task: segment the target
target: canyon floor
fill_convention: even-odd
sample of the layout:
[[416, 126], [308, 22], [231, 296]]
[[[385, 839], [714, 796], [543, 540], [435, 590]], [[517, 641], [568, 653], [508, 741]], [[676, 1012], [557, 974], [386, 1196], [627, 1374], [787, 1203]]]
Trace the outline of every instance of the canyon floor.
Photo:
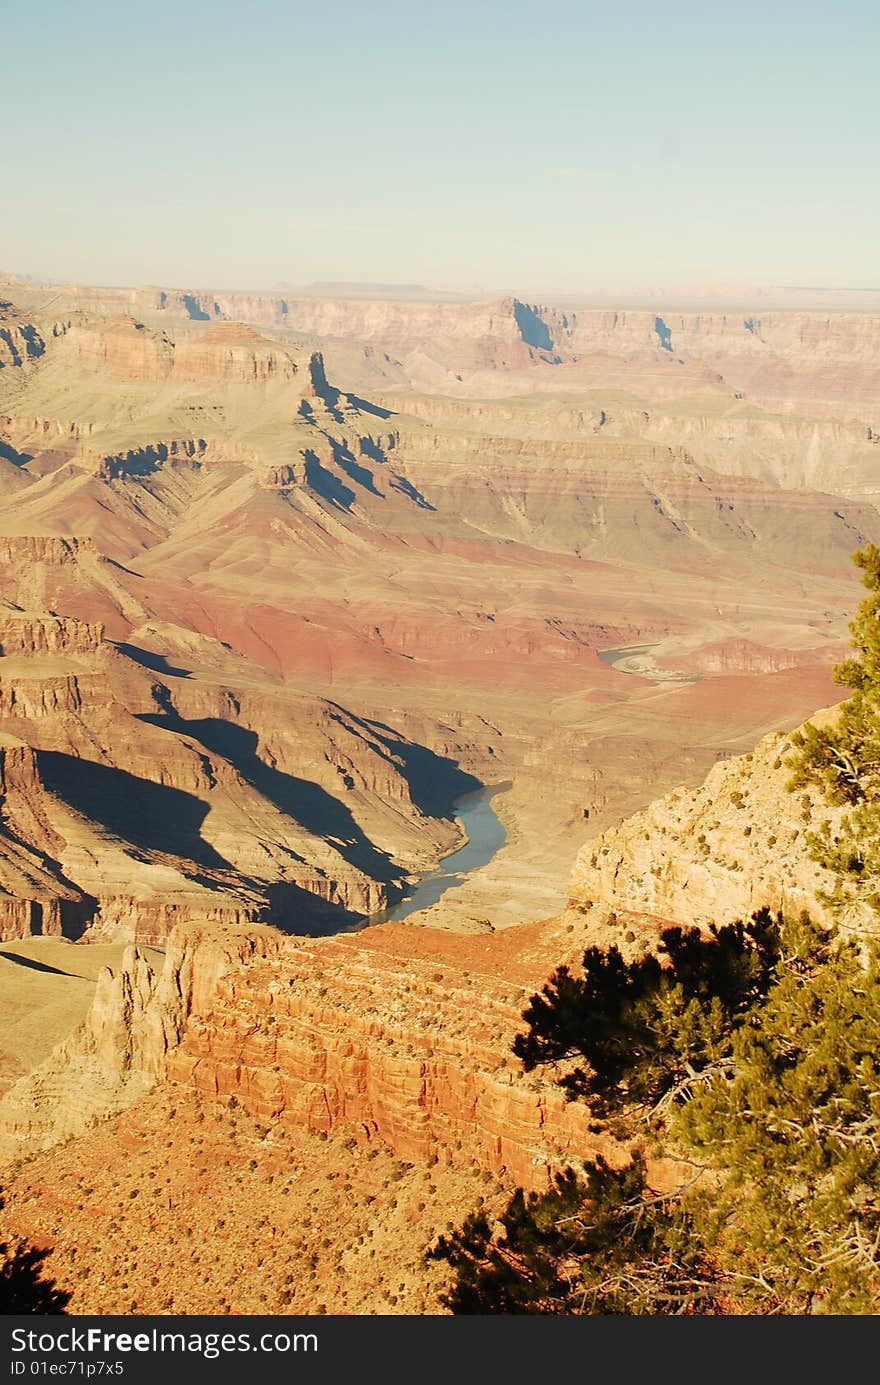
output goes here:
[[[851, 551], [880, 535], [880, 317], [858, 312], [681, 313], [549, 308], [508, 299], [490, 303], [288, 299], [283, 295], [39, 285], [0, 276], [0, 1139], [9, 1225], [55, 1246], [51, 1264], [85, 1311], [438, 1312], [439, 1277], [420, 1260], [426, 1244], [475, 1202], [572, 1156], [584, 1132], [507, 1059], [523, 1004], [557, 961], [576, 959], [585, 942], [620, 935], [609, 915], [626, 913], [625, 947], [636, 948], [664, 918], [743, 907], [742, 822], [701, 807], [702, 848], [694, 856], [679, 795], [737, 776], [759, 738], [782, 734], [839, 697], [831, 676], [859, 590]], [[491, 800], [507, 836], [493, 859], [423, 913], [361, 932], [461, 842], [454, 802], [477, 787], [505, 785]], [[167, 1276], [161, 1265], [189, 1228], [212, 1246]], [[245, 1285], [241, 1270], [257, 1224], [262, 1272]], [[765, 853], [754, 866], [763, 889], [780, 890]], [[796, 877], [801, 824], [786, 828]]]

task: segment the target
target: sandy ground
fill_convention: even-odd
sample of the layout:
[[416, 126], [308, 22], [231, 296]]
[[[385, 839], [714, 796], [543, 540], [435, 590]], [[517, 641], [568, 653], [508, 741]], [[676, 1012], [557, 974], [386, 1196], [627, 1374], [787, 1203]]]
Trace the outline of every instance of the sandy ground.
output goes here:
[[481, 1168], [472, 1149], [453, 1149], [442, 1164], [408, 1163], [379, 1142], [363, 1142], [363, 1129], [344, 1127], [327, 1137], [261, 1126], [238, 1106], [203, 1099], [197, 1094], [172, 1086], [87, 1134], [5, 1172], [0, 1230], [53, 1248], [45, 1267], [47, 1275], [72, 1294], [69, 1313], [290, 1313], [433, 1314], [444, 1311], [437, 1296], [450, 1279], [449, 1266], [425, 1262], [425, 1249], [479, 1204], [497, 1210], [506, 1200], [506, 1189]]
[[76, 945], [66, 939], [51, 937], [35, 937], [0, 944], [0, 1013], [4, 1017], [0, 1035], [0, 1092], [5, 1091], [19, 1076], [35, 1067], [84, 1019], [92, 1000], [99, 971], [104, 967], [118, 968], [124, 949], [124, 944]]

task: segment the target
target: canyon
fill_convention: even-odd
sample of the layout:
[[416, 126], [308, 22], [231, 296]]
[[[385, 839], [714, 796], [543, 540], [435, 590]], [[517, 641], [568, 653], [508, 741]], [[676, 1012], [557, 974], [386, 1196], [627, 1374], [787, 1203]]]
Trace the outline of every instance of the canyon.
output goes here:
[[[616, 942], [629, 957], [650, 946], [664, 923], [723, 923], [763, 905], [822, 913], [822, 875], [806, 853], [806, 829], [824, 809], [814, 796], [786, 794], [788, 732], [841, 695], [830, 678], [858, 592], [851, 551], [880, 537], [880, 317], [858, 312], [621, 310], [496, 302], [381, 301], [161, 288], [97, 289], [0, 279], [0, 996], [12, 1001], [23, 972], [46, 1033], [38, 1043], [23, 1007], [0, 1037], [0, 1147], [9, 1226], [40, 1231], [75, 1290], [75, 1311], [197, 1311], [215, 1292], [235, 1311], [436, 1311], [441, 1279], [420, 1262], [425, 1245], [481, 1194], [491, 1209], [512, 1185], [542, 1189], [554, 1170], [597, 1151], [620, 1154], [548, 1077], [524, 1074], [509, 1050], [529, 997], [559, 962], [576, 966], [587, 944]], [[463, 840], [455, 802], [486, 787], [503, 829], [492, 859], [424, 911], [375, 922]], [[227, 1168], [265, 1221], [268, 1304], [234, 1277], [242, 1226]], [[200, 1227], [223, 1247], [214, 1267], [182, 1258], [169, 1289], [155, 1273], [159, 1210], [170, 1228]], [[318, 1232], [336, 1217], [333, 1188], [347, 1187], [345, 1239]], [[105, 1247], [85, 1229], [92, 1210], [120, 1225]], [[199, 1179], [182, 1162], [171, 1135], [193, 1151]], [[112, 1153], [118, 1147], [131, 1162], [132, 1189]]]

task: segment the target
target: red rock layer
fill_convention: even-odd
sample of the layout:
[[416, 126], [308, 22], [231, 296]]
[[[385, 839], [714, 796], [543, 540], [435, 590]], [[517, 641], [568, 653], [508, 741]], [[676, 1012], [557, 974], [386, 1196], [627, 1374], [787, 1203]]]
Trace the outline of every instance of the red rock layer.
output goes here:
[[251, 328], [238, 323], [222, 323], [210, 327], [195, 340], [182, 342], [175, 351], [174, 378], [187, 381], [222, 380], [255, 381], [292, 380], [298, 371], [292, 356], [277, 343], [269, 341]]
[[[558, 1089], [541, 1077], [524, 1075], [510, 1050], [524, 1004], [544, 973], [540, 965], [528, 967], [533, 979], [524, 986], [515, 944], [495, 939], [454, 939], [428, 930], [389, 926], [318, 941], [291, 940], [273, 957], [256, 959], [221, 975], [212, 994], [195, 1003], [180, 1046], [167, 1054], [166, 1077], [220, 1098], [234, 1097], [259, 1118], [322, 1133], [355, 1122], [366, 1138], [376, 1134], [404, 1158], [427, 1158], [475, 1137], [487, 1168], [506, 1172], [525, 1187], [545, 1186], [551, 1165], [582, 1157], [597, 1146], [585, 1107], [565, 1103]], [[512, 930], [520, 947], [535, 934], [530, 927]]]
[[66, 346], [76, 359], [93, 370], [107, 371], [115, 379], [156, 381], [165, 378], [171, 371], [174, 355], [174, 344], [163, 334], [156, 334], [129, 315], [122, 315], [105, 322], [87, 323], [73, 327], [67, 335]]

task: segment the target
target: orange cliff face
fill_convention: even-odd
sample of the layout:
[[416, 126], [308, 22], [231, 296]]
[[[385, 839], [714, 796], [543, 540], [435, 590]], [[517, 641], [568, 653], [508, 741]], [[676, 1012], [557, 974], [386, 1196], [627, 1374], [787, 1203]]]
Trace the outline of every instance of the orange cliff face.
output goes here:
[[240, 323], [224, 323], [211, 326], [195, 340], [183, 342], [176, 348], [173, 373], [175, 379], [195, 382], [225, 380], [252, 382], [279, 380], [293, 380], [299, 369], [292, 355], [251, 328]]
[[525, 1078], [509, 1049], [530, 991], [515, 966], [506, 972], [495, 940], [452, 940], [443, 934], [388, 925], [354, 936], [288, 944], [275, 955], [226, 974], [205, 1009], [192, 1015], [179, 1047], [167, 1055], [166, 1077], [223, 1099], [233, 1095], [258, 1118], [318, 1132], [353, 1126], [364, 1140], [377, 1136], [405, 1160], [441, 1156], [463, 1138], [476, 1139], [484, 1166], [530, 1188], [545, 1185], [549, 1168], [596, 1147], [585, 1108], [568, 1105], [549, 1081]]
[[154, 972], [145, 955], [131, 948], [118, 974], [102, 973], [87, 1023], [40, 1069], [16, 1083], [0, 1103], [5, 1143], [45, 1146], [76, 1132], [90, 1119], [87, 1098], [79, 1094], [75, 1110], [56, 1109], [49, 1096], [82, 1086], [78, 1075], [97, 1063], [102, 1073], [97, 1099], [105, 1110], [138, 1100], [154, 1082], [184, 1085], [226, 1103], [231, 1096], [264, 1123], [317, 1133], [350, 1130], [361, 1143], [378, 1139], [403, 1159], [450, 1159], [462, 1142], [479, 1152], [481, 1165], [526, 1187], [545, 1187], [551, 1170], [595, 1150], [614, 1157], [614, 1143], [591, 1132], [588, 1110], [567, 1101], [546, 1077], [525, 1076], [510, 1051], [521, 1010], [561, 948], [559, 934], [530, 924], [503, 938], [457, 939], [435, 930], [383, 925], [359, 934], [319, 940], [286, 939], [273, 930], [181, 926], [169, 936], [162, 972]]

